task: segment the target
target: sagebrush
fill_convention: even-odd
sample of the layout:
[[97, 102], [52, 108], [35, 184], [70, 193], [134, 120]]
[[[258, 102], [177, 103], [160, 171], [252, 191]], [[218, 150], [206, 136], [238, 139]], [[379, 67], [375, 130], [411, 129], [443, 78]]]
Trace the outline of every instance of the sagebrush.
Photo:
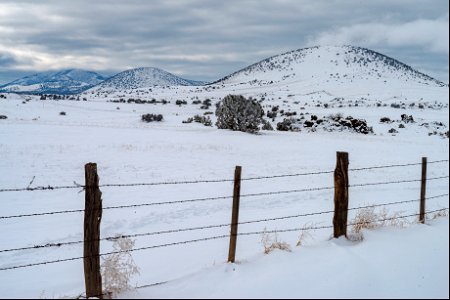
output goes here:
[[260, 129], [260, 125], [263, 119], [264, 111], [259, 103], [252, 99], [247, 99], [240, 95], [227, 95], [222, 101], [217, 104], [216, 113], [217, 119], [216, 126], [220, 129], [229, 129], [235, 131], [240, 131], [250, 133], [257, 133]]
[[159, 114], [145, 114], [141, 116], [141, 120], [144, 122], [161, 122], [163, 119], [163, 115]]

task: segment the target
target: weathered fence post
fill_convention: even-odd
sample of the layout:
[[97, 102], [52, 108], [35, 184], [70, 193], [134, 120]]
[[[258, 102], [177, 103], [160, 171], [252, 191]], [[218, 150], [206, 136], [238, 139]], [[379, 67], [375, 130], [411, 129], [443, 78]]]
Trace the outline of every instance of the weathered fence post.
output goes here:
[[86, 298], [95, 297], [102, 298], [102, 281], [100, 267], [100, 258], [99, 254], [100, 246], [100, 225], [102, 213], [102, 203], [101, 196], [102, 194], [99, 188], [99, 178], [97, 172], [97, 165], [94, 163], [89, 163], [85, 165], [85, 206], [84, 229], [84, 269], [86, 293]]
[[236, 251], [237, 241], [238, 228], [239, 218], [240, 194], [241, 180], [241, 176], [242, 166], [236, 166], [235, 171], [234, 181], [233, 200], [232, 216], [231, 225], [231, 231], [229, 249], [228, 262], [233, 263], [235, 262]]
[[348, 200], [349, 194], [348, 189], [349, 185], [348, 174], [349, 156], [347, 152], [337, 152], [337, 161], [336, 168], [334, 172], [334, 185], [335, 189], [334, 196], [334, 200], [335, 210], [333, 219], [334, 233], [334, 238], [338, 238], [343, 235], [347, 237], [347, 226], [348, 204]]
[[419, 222], [423, 224], [425, 223], [425, 212], [426, 192], [427, 170], [427, 158], [423, 156], [422, 161], [422, 165], [421, 184], [420, 205], [420, 207]]

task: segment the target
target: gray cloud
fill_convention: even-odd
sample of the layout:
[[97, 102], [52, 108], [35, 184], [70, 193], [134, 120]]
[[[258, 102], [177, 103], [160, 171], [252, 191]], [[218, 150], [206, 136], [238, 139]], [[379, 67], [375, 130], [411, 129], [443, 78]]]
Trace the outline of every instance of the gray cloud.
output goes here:
[[0, 67], [6, 67], [13, 66], [16, 62], [15, 58], [8, 54], [5, 54], [0, 52]]
[[440, 0], [361, 1], [357, 0], [324, 1], [278, 0], [266, 1], [246, 0], [210, 1], [205, 0], [91, 1], [84, 0], [74, 1], [44, 0], [38, 2], [29, 0], [0, 1], [0, 52], [5, 58], [14, 58], [7, 63], [0, 63], [0, 82], [5, 82], [8, 72], [30, 72], [73, 67], [109, 72], [140, 66], [156, 66], [185, 77], [195, 79], [214, 80], [266, 57], [313, 44], [359, 44], [390, 55], [448, 82], [448, 2]]
[[418, 19], [410, 22], [385, 24], [387, 23], [373, 23], [357, 24], [333, 30], [329, 32], [324, 32], [308, 43], [312, 44], [333, 44], [364, 44], [368, 46], [380, 46], [397, 48], [402, 47], [420, 48], [425, 51], [448, 55], [449, 51], [449, 20], [448, 13], [445, 17], [437, 19]]

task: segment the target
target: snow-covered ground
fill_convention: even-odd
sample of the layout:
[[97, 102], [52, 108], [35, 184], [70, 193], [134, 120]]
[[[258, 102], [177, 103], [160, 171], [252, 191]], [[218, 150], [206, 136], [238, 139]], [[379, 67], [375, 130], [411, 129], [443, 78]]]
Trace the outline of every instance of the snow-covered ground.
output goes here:
[[415, 225], [407, 229], [390, 228], [364, 232], [365, 242], [355, 244], [344, 239], [312, 241], [310, 245], [295, 249], [292, 253], [278, 251], [268, 255], [259, 254], [250, 260], [234, 264], [220, 264], [169, 283], [122, 294], [122, 298], [250, 298], [254, 299], [275, 298], [293, 298], [297, 299], [330, 298], [449, 298], [449, 262], [448, 258], [449, 244], [449, 227], [448, 218], [430, 222], [429, 226]]
[[[181, 124], [186, 118], [205, 112], [196, 105], [176, 106], [174, 100], [182, 93], [186, 98], [197, 97], [201, 100], [211, 96], [217, 99], [226, 91], [189, 92], [189, 87], [161, 89], [148, 96], [172, 101], [166, 105], [113, 103], [107, 101], [116, 98], [95, 98], [90, 101], [40, 101], [38, 97], [10, 95], [0, 101], [0, 113], [9, 118], [0, 122], [0, 188], [27, 187], [34, 176], [33, 186], [84, 184], [84, 163], [97, 162], [101, 184], [213, 179], [232, 179], [235, 165], [243, 166], [243, 177], [301, 173], [334, 170], [336, 151], [349, 151], [351, 168], [419, 162], [426, 155], [430, 161], [448, 159], [448, 138], [434, 135], [420, 123], [443, 122], [442, 130], [448, 131], [448, 107], [432, 109], [378, 107], [369, 101], [365, 105], [327, 108], [310, 105], [303, 111], [323, 116], [339, 112], [367, 120], [376, 134], [366, 135], [347, 132], [292, 132], [264, 131], [257, 135], [222, 130], [197, 124]], [[366, 240], [356, 244], [342, 240], [330, 241], [331, 229], [315, 230], [304, 248], [295, 248], [300, 232], [279, 233], [279, 238], [294, 247], [294, 253], [275, 253], [264, 257], [259, 235], [238, 237], [237, 266], [227, 265], [228, 239], [222, 239], [199, 243], [133, 252], [133, 257], [140, 269], [140, 275], [132, 278], [132, 284], [137, 286], [169, 280], [168, 284], [122, 295], [126, 297], [430, 297], [448, 297], [448, 218], [423, 226], [415, 225], [408, 229], [384, 229], [366, 233]], [[102, 237], [229, 223], [231, 216], [231, 199], [104, 211], [101, 229]], [[83, 266], [81, 260], [0, 272], [0, 297], [49, 297], [76, 296], [84, 292]], [[68, 214], [0, 220], [1, 233], [0, 249], [4, 249], [78, 240], [83, 238], [83, 214]], [[232, 195], [232, 182], [117, 188], [103, 188], [103, 206], [109, 206], [170, 201]], [[320, 191], [242, 198], [240, 220], [246, 221], [333, 210], [333, 189]], [[84, 208], [84, 194], [74, 190], [0, 193], [2, 216]], [[420, 182], [350, 188], [350, 207], [419, 198]], [[245, 194], [333, 186], [332, 174], [243, 181], [241, 193]], [[0, 253], [0, 268], [51, 260], [82, 256], [82, 244], [64, 247]], [[420, 165], [409, 167], [350, 172], [350, 184], [420, 179]], [[332, 225], [332, 214], [241, 225], [240, 232], [271, 230]], [[136, 238], [136, 248], [227, 234], [230, 228], [218, 228]], [[379, 119], [385, 116], [397, 120], [406, 112], [417, 120], [395, 135], [386, 133], [393, 124], [380, 124]], [[449, 193], [448, 179], [429, 181], [427, 196]], [[418, 213], [418, 202], [412, 202], [388, 207], [390, 213], [413, 214]], [[429, 164], [428, 177], [448, 176], [448, 163]], [[142, 123], [139, 117], [145, 113], [162, 113], [165, 119], [160, 123]], [[431, 210], [448, 207], [448, 196], [428, 200], [427, 209]], [[297, 110], [305, 104], [285, 103], [277, 97], [271, 103]], [[101, 252], [111, 251], [112, 242], [102, 241]], [[447, 98], [439, 98], [445, 105]]]

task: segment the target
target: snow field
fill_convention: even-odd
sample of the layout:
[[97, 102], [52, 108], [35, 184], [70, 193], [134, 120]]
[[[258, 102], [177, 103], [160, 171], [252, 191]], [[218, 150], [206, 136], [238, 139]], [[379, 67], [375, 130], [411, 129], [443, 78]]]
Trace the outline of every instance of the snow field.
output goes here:
[[[26, 187], [35, 175], [33, 186], [83, 184], [85, 162], [98, 163], [100, 183], [125, 183], [212, 179], [232, 179], [235, 165], [243, 165], [243, 177], [326, 171], [334, 170], [336, 151], [349, 151], [351, 168], [417, 162], [425, 155], [431, 160], [448, 159], [448, 139], [431, 136], [412, 126], [397, 136], [385, 134], [365, 136], [348, 133], [317, 133], [265, 132], [255, 135], [219, 130], [196, 124], [180, 124], [183, 120], [199, 111], [191, 105], [179, 108], [172, 103], [165, 106], [132, 105], [103, 102], [38, 101], [33, 99], [25, 105], [21, 104], [22, 96], [1, 101], [1, 111], [9, 117], [0, 124], [0, 188]], [[295, 250], [292, 254], [279, 253], [263, 257], [260, 236], [239, 237], [237, 253], [238, 265], [234, 267], [225, 264], [228, 251], [228, 239], [136, 252], [132, 255], [142, 272], [131, 284], [141, 285], [169, 280], [168, 284], [124, 296], [143, 297], [365, 297], [380, 296], [407, 297], [420, 295], [424, 297], [448, 297], [448, 219], [443, 219], [426, 226], [415, 225], [408, 229], [384, 229], [365, 233], [366, 239], [357, 245], [344, 241], [329, 241], [331, 230], [314, 230], [306, 248], [294, 248], [300, 232], [278, 234], [281, 240], [289, 243]], [[229, 223], [231, 218], [231, 199], [206, 202], [104, 211], [101, 231], [103, 236], [150, 232], [163, 230]], [[76, 296], [84, 291], [82, 261], [69, 262], [0, 272], [1, 297], [49, 297]], [[3, 236], [0, 242], [0, 249], [83, 239], [83, 214], [75, 213], [42, 217], [0, 220]], [[245, 221], [332, 210], [333, 189], [322, 191], [242, 198], [240, 220]], [[170, 201], [232, 195], [232, 182], [219, 183], [125, 188], [103, 188], [103, 206]], [[3, 216], [18, 214], [84, 208], [84, 194], [75, 189], [16, 193], [0, 193]], [[420, 182], [350, 188], [350, 207], [419, 198]], [[332, 174], [242, 182], [242, 194], [333, 186]], [[0, 268], [82, 255], [82, 245], [57, 248], [38, 249], [0, 254]], [[420, 179], [420, 165], [410, 167], [385, 169], [350, 173], [350, 184]], [[329, 226], [333, 216], [325, 214], [306, 218], [296, 218], [273, 222], [241, 225], [240, 232], [293, 228], [300, 228], [306, 225]], [[228, 227], [145, 237], [136, 240], [136, 248], [219, 235], [228, 234]], [[396, 117], [404, 111], [387, 108], [371, 109], [360, 107], [345, 110], [346, 114], [366, 118], [379, 132], [385, 129], [378, 121], [381, 115]], [[409, 110], [405, 112], [423, 120], [448, 122], [448, 109], [442, 110]], [[448, 179], [429, 181], [427, 196], [448, 193]], [[390, 212], [413, 214], [418, 212], [418, 202], [388, 207]], [[448, 163], [429, 165], [428, 177], [448, 176]], [[165, 122], [145, 124], [140, 122], [140, 115], [147, 112], [164, 114]], [[429, 200], [427, 210], [448, 207], [448, 197]], [[327, 277], [342, 269], [338, 259], [350, 264], [340, 282]], [[101, 242], [101, 252], [111, 251], [111, 242]], [[332, 111], [318, 108], [309, 112], [326, 114]], [[346, 282], [348, 288], [335, 292], [341, 282]], [[425, 258], [423, 264], [415, 264], [417, 257]], [[68, 116], [60, 116], [59, 111], [66, 111]], [[291, 265], [303, 267], [288, 269]]]

